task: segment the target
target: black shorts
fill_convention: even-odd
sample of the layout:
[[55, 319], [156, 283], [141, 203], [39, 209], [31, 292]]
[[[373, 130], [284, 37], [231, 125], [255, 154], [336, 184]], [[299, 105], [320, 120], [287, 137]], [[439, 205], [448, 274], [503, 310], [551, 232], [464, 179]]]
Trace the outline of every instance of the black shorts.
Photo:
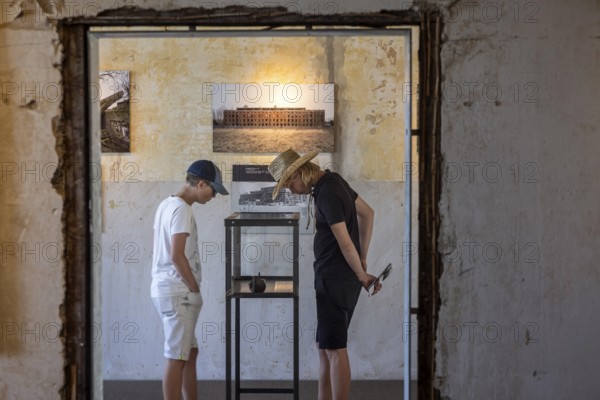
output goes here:
[[320, 349], [339, 349], [347, 347], [347, 333], [350, 322], [362, 288], [358, 280], [323, 279], [315, 278], [316, 301], [317, 307], [317, 323], [316, 340]]

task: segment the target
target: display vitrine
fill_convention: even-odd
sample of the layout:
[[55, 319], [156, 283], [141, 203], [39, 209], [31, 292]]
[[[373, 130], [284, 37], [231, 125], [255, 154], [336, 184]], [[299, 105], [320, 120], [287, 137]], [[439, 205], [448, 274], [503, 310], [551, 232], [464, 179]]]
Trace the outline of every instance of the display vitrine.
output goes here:
[[[242, 393], [282, 393], [293, 394], [294, 400], [299, 400], [299, 289], [298, 285], [299, 231], [299, 213], [258, 213], [236, 212], [225, 219], [226, 273], [225, 277], [226, 303], [226, 399], [231, 400], [232, 382], [232, 357], [234, 362], [235, 399], [239, 400]], [[288, 388], [242, 387], [240, 366], [241, 350], [241, 302], [264, 301], [277, 298], [281, 299], [290, 298], [293, 306], [293, 387]], [[265, 250], [269, 255], [261, 262], [255, 262], [259, 258], [257, 254], [266, 243]], [[235, 336], [235, 349], [232, 355], [232, 336]], [[279, 250], [280, 257], [273, 256], [275, 249]], [[262, 236], [269, 236], [268, 240], [257, 240]], [[232, 318], [234, 325], [232, 330]]]

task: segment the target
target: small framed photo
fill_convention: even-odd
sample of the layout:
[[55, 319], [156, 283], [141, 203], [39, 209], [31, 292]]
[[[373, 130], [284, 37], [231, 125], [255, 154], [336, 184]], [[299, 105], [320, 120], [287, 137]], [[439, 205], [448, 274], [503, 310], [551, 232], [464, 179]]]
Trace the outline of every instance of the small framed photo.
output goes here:
[[101, 151], [113, 153], [126, 153], [130, 152], [130, 84], [129, 71], [123, 70], [100, 70], [99, 75], [100, 122], [101, 126]]

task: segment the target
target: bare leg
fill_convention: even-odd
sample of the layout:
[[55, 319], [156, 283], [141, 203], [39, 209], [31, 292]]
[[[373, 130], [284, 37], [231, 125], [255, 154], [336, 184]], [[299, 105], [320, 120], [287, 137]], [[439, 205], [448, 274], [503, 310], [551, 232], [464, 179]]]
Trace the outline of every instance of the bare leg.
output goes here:
[[183, 360], [167, 359], [162, 385], [163, 389], [163, 395], [165, 400], [181, 400], [181, 392], [183, 376], [183, 372], [186, 361]]
[[330, 350], [326, 350], [326, 354], [329, 361], [331, 385], [333, 400], [348, 400], [349, 396], [351, 379], [351, 373], [349, 360], [346, 347], [342, 349]]
[[183, 383], [182, 388], [183, 396], [184, 400], [197, 400], [197, 385], [196, 362], [198, 354], [198, 348], [192, 348], [188, 359], [183, 370]]
[[332, 395], [330, 375], [330, 369], [329, 360], [326, 353], [326, 350], [319, 349], [320, 368], [319, 372], [318, 391], [318, 400], [332, 400]]

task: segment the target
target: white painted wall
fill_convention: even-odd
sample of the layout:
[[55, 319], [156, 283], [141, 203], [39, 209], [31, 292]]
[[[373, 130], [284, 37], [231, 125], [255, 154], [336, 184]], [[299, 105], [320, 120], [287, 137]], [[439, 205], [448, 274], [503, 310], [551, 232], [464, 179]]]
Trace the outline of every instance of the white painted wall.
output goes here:
[[[102, 323], [97, 330], [97, 338], [102, 341], [104, 379], [160, 379], [164, 368], [162, 325], [149, 296], [153, 213], [157, 203], [165, 196], [175, 192], [181, 186], [181, 182], [154, 182], [150, 183], [104, 183], [104, 193], [110, 198], [132, 199], [116, 202], [104, 212], [105, 229], [102, 244], [103, 286]], [[361, 295], [349, 333], [349, 350], [355, 379], [400, 379], [402, 372], [402, 350], [393, 343], [401, 343], [403, 333], [401, 320], [402, 298], [401, 250], [396, 244], [401, 240], [403, 207], [397, 207], [402, 202], [404, 185], [400, 183], [349, 182], [377, 211], [376, 226], [369, 258], [372, 268], [379, 270], [390, 261], [398, 268], [385, 283], [385, 291], [374, 297]], [[200, 346], [199, 379], [225, 379], [225, 297], [224, 218], [232, 212], [229, 198], [218, 197], [205, 205], [193, 205], [198, 223], [203, 277], [201, 289], [204, 301], [196, 333]], [[293, 312], [291, 299], [267, 300], [250, 299], [242, 302], [242, 376], [246, 379], [292, 379], [292, 328]], [[313, 283], [312, 235], [300, 235], [300, 379], [318, 379], [318, 356], [314, 343], [316, 316]], [[252, 238], [262, 248], [263, 256], [254, 266], [248, 261], [248, 267], [257, 268], [266, 263], [268, 248], [262, 243], [277, 240], [283, 241], [278, 251], [291, 239], [257, 235]]]

